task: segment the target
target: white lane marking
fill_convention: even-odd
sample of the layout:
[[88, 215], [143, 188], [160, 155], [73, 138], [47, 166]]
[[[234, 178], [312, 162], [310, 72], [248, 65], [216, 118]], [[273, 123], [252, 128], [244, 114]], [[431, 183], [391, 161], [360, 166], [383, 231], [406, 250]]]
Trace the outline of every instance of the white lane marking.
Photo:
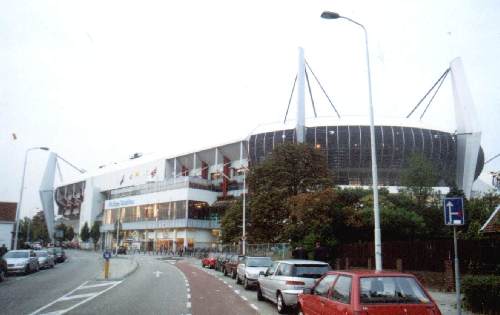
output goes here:
[[78, 299], [90, 297], [96, 294], [94, 293], [88, 293], [86, 294], [81, 294], [73, 295], [65, 297], [59, 299], [59, 301], [65, 301], [74, 299]]
[[160, 274], [164, 273], [163, 272], [156, 270], [158, 271], [153, 272], [153, 274], [156, 274], [156, 278], [159, 278]]
[[188, 292], [187, 297], [188, 300], [191, 299], [191, 293], [190, 295]]
[[239, 295], [240, 293], [240, 291], [238, 290], [234, 290], [235, 293]]
[[250, 304], [251, 307], [257, 311], [260, 309], [256, 306], [257, 305], [252, 304]]
[[187, 302], [186, 305], [186, 306], [189, 310], [191, 307], [191, 302]]
[[232, 289], [234, 287], [232, 285], [228, 285], [228, 287]]
[[112, 281], [110, 282], [101, 283], [97, 284], [84, 286], [79, 289], [82, 289], [94, 288], [96, 287], [107, 286], [115, 283], [117, 282]]
[[190, 288], [188, 286], [187, 290], [188, 294], [190, 292]]
[[[74, 305], [68, 308], [61, 310], [52, 312], [52, 313], [60, 315], [64, 314], [77, 307], [95, 298], [109, 290], [113, 288], [119, 284], [123, 282], [124, 281], [115, 281], [114, 283], [109, 286], [109, 287], [94, 294]], [[64, 301], [64, 299], [70, 296], [76, 291], [81, 289], [89, 282], [87, 281], [83, 283], [83, 284], [71, 291], [61, 297], [46, 305], [40, 308], [29, 314], [30, 315], [41, 314], [41, 310], [42, 311], [57, 303], [57, 302]]]

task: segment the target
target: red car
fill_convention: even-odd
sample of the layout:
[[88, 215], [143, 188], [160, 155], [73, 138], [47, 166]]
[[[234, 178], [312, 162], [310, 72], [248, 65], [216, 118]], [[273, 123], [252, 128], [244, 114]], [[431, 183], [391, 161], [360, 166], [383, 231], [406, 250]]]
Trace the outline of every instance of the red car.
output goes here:
[[216, 260], [216, 254], [212, 253], [210, 253], [208, 257], [203, 258], [201, 261], [202, 267], [207, 267], [211, 269], [213, 269], [215, 268]]
[[372, 270], [360, 271], [332, 271], [327, 273], [320, 278], [312, 289], [305, 289], [303, 294], [299, 294], [298, 301], [298, 314], [315, 315], [442, 315], [437, 305], [427, 292], [413, 275], [409, 274], [392, 272], [376, 272]]

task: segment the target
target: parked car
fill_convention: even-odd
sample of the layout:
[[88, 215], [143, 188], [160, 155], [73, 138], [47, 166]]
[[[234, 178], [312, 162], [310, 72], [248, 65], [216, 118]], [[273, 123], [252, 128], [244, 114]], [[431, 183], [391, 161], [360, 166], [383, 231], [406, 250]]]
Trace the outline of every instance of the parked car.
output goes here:
[[246, 256], [240, 263], [237, 268], [236, 284], [240, 284], [243, 282], [245, 289], [248, 289], [256, 284], [259, 276], [259, 272], [264, 272], [271, 266], [273, 262], [270, 257], [258, 257]]
[[216, 254], [214, 253], [210, 253], [209, 252], [208, 257], [203, 258], [201, 261], [202, 267], [207, 267], [211, 269], [213, 269], [215, 268], [216, 260]]
[[222, 253], [217, 257], [216, 262], [215, 268], [217, 271], [224, 272], [224, 266], [225, 264], [229, 259], [232, 254], [233, 253]]
[[35, 253], [38, 259], [38, 261], [40, 268], [53, 268], [55, 265], [55, 256], [49, 253], [49, 251], [45, 250], [36, 250]]
[[0, 282], [4, 281], [8, 270], [6, 269], [8, 269], [6, 260], [1, 257], [0, 258]]
[[6, 253], [3, 257], [7, 263], [7, 271], [10, 273], [22, 273], [27, 274], [31, 272], [39, 271], [39, 265], [38, 260], [34, 251], [32, 250], [13, 250]]
[[372, 270], [366, 271], [335, 271], [329, 272], [320, 279], [312, 289], [304, 289], [304, 294], [299, 294], [299, 301], [298, 314], [306, 314], [311, 315], [320, 314], [331, 315], [336, 314], [351, 315], [355, 314], [394, 315], [404, 314], [409, 315], [441, 315], [439, 308], [428, 293], [414, 276], [410, 274], [390, 272], [376, 272]]
[[245, 256], [239, 255], [232, 255], [229, 259], [225, 264], [224, 269], [224, 275], [227, 276], [232, 276], [230, 277], [234, 279], [236, 278], [237, 268], [238, 265]]
[[258, 279], [257, 292], [257, 296], [258, 300], [262, 300], [266, 299], [276, 304], [279, 313], [285, 313], [291, 308], [295, 307], [297, 303], [297, 298], [298, 294], [303, 292], [303, 289], [313, 287], [316, 280], [331, 269], [327, 263], [319, 261], [303, 260], [283, 260], [274, 262], [265, 272], [261, 272]]
[[64, 262], [67, 258], [67, 257], [64, 250], [60, 247], [54, 247], [48, 249], [48, 252], [54, 256], [55, 260], [56, 263], [60, 263]]

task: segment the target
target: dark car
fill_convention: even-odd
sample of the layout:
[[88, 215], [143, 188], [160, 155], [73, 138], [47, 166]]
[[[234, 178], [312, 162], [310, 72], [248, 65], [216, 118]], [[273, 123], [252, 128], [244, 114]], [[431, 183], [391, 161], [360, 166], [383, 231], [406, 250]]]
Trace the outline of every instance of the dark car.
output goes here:
[[239, 255], [231, 255], [229, 259], [225, 264], [224, 267], [224, 271], [223, 271], [225, 276], [231, 276], [231, 278], [236, 279], [237, 270], [237, 266], [240, 262], [245, 256]]
[[64, 262], [67, 258], [67, 257], [64, 250], [60, 247], [54, 247], [47, 249], [47, 251], [54, 256], [55, 260], [56, 263], [60, 263]]
[[4, 259], [0, 257], [0, 282], [4, 281], [5, 277], [7, 273], [7, 263]]
[[341, 314], [345, 315], [362, 314], [381, 314], [385, 315], [416, 314], [428, 314], [441, 315], [439, 308], [427, 292], [414, 276], [410, 274], [390, 272], [382, 272], [355, 270], [357, 271], [334, 271], [326, 273], [315, 285], [312, 289], [304, 289], [304, 294], [299, 294], [299, 301], [298, 314]]
[[221, 253], [217, 258], [215, 268], [218, 271], [224, 272], [224, 266], [225, 264], [229, 259], [232, 254], [230, 253]]

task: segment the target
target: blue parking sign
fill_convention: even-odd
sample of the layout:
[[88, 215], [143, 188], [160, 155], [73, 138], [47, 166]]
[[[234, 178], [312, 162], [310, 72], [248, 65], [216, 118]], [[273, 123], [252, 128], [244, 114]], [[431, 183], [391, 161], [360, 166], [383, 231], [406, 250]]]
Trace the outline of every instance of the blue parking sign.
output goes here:
[[451, 198], [445, 198], [443, 202], [444, 210], [444, 217], [445, 225], [465, 225], [465, 220], [464, 216], [465, 216], [463, 204], [463, 198], [457, 197]]
[[103, 253], [103, 257], [105, 260], [109, 260], [111, 257], [111, 253], [107, 250]]

